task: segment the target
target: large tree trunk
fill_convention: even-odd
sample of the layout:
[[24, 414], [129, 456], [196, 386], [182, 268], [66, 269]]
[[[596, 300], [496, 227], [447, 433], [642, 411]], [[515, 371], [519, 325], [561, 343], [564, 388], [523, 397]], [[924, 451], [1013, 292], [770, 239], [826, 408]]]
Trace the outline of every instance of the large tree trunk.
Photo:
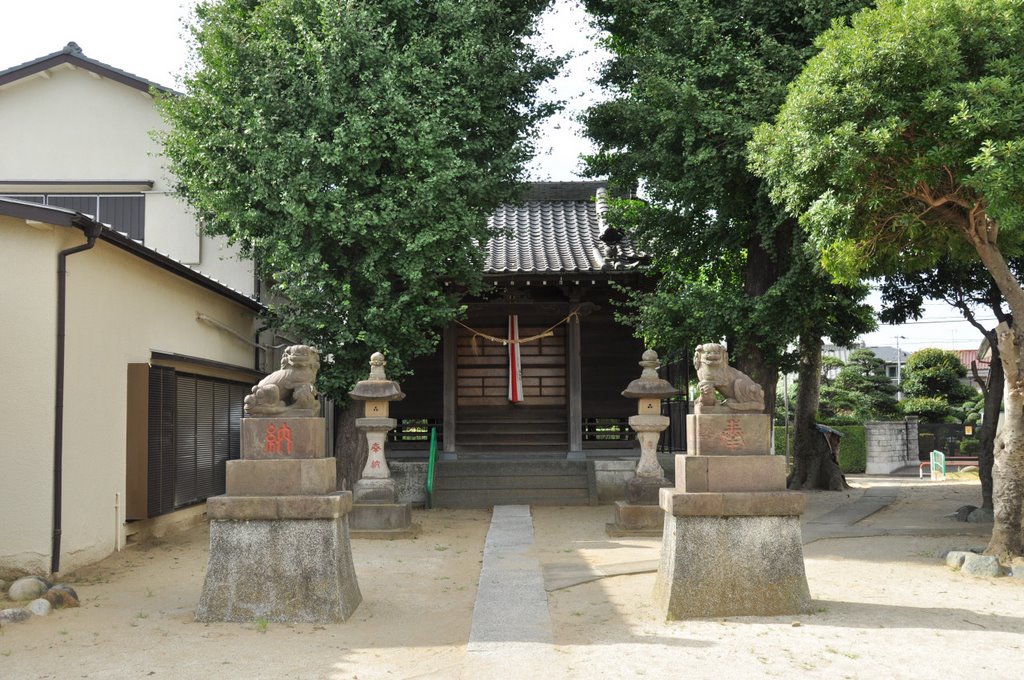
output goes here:
[[848, 487], [838, 463], [838, 441], [833, 443], [816, 429], [816, 418], [819, 402], [822, 338], [815, 335], [800, 336], [799, 349], [798, 385], [794, 432], [794, 466], [787, 480], [787, 488], [792, 489], [817, 489], [840, 490]]
[[[792, 237], [797, 224], [792, 220], [787, 220], [774, 234], [770, 249], [766, 249], [760, 235], [756, 234], [749, 239], [746, 244], [747, 255], [744, 272], [744, 295], [749, 298], [756, 298], [766, 294], [778, 280], [789, 264]], [[744, 338], [731, 358], [731, 363], [763, 387], [767, 414], [773, 414], [775, 408], [778, 374], [778, 367], [765, 362], [764, 355], [753, 338]], [[767, 334], [770, 329], [763, 329]]]
[[997, 328], [997, 342], [1004, 374], [1004, 422], [995, 439], [993, 467], [993, 486], [992, 493], [994, 516], [993, 532], [985, 554], [998, 556], [1001, 560], [1024, 554], [1024, 537], [1022, 533], [1022, 504], [1024, 500], [1024, 334], [1020, 320], [1024, 318], [1024, 290], [1008, 266], [997, 244], [998, 224], [988, 218], [983, 209], [971, 210], [969, 226], [962, 231], [975, 249], [1010, 309], [1016, 324], [1012, 327], [1003, 321]]
[[355, 428], [355, 419], [361, 416], [365, 404], [350, 399], [344, 407], [335, 407], [335, 426], [336, 430], [335, 455], [337, 462], [337, 489], [342, 490], [352, 490], [354, 485], [361, 477], [362, 471], [368, 458], [368, 449], [365, 434]]
[[[1018, 328], [1011, 327], [1004, 322], [997, 329], [999, 350], [1005, 377], [1004, 404], [1004, 422], [995, 439], [993, 471], [993, 491], [994, 521], [993, 532], [985, 554], [998, 556], [1002, 560], [1024, 554], [1024, 536], [1022, 532], [1022, 503], [1024, 499], [1024, 367], [1023, 338]], [[1023, 298], [1024, 292], [1018, 292]]]
[[1004, 372], [997, 344], [993, 342], [990, 346], [991, 350], [991, 358], [988, 379], [982, 386], [984, 393], [984, 402], [983, 417], [978, 430], [978, 438], [980, 446], [979, 457], [979, 474], [982, 490], [982, 509], [993, 510], [993, 480], [994, 446], [1003, 394], [1004, 380]]
[[735, 355], [730, 357], [730, 364], [748, 376], [763, 388], [766, 412], [770, 415], [774, 413], [777, 389], [778, 373], [778, 368], [767, 363], [762, 352], [758, 348], [748, 345]]

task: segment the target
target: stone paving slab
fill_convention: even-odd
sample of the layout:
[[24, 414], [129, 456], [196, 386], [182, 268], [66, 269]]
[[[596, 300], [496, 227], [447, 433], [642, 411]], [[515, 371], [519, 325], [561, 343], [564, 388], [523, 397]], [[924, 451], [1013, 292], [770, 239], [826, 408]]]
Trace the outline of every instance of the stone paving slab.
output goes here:
[[516, 678], [541, 678], [554, 661], [553, 638], [546, 591], [539, 563], [533, 552], [533, 525], [529, 505], [495, 506], [485, 544], [478, 589], [462, 676], [469, 679], [493, 677]]

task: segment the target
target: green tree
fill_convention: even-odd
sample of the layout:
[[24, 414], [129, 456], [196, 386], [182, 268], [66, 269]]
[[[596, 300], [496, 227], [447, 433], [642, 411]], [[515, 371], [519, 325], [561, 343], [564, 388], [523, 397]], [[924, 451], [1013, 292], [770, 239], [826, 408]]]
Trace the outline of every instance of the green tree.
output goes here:
[[[1024, 318], [1024, 293], [1005, 256], [1019, 254], [1024, 224], [1024, 67], [1024, 7], [1019, 0], [880, 0], [877, 10], [860, 12], [849, 27], [835, 24], [817, 43], [821, 50], [791, 87], [774, 125], [764, 125], [754, 136], [752, 157], [755, 170], [771, 182], [772, 197], [797, 216], [821, 249], [827, 269], [845, 280], [929, 267], [945, 256], [983, 263], [1016, 320]], [[993, 497], [996, 522], [987, 552], [1004, 557], [1023, 553], [1022, 510], [1024, 503], [1024, 392], [1016, 388], [1024, 378], [1024, 333], [1019, 325], [1001, 324], [996, 333], [1006, 380], [1006, 420], [996, 442]]]
[[832, 384], [822, 388], [822, 405], [820, 409], [823, 419], [827, 421], [830, 416], [843, 416], [860, 422], [894, 417], [899, 411], [896, 395], [897, 389], [886, 374], [884, 362], [868, 349], [857, 349], [850, 353], [848, 362], [840, 369]]
[[365, 372], [369, 355], [380, 350], [388, 356], [390, 376], [399, 377], [414, 357], [434, 350], [441, 327], [460, 311], [461, 294], [481, 281], [487, 215], [501, 202], [517, 198], [525, 162], [531, 157], [534, 124], [552, 109], [535, 98], [539, 84], [554, 74], [557, 64], [538, 55], [529, 42], [537, 16], [550, 0], [482, 0], [478, 2], [395, 0], [204, 0], [198, 4], [192, 30], [193, 71], [185, 79], [185, 95], [166, 98], [162, 106], [170, 128], [163, 141], [171, 172], [208, 233], [225, 236], [256, 262], [260, 277], [271, 283], [277, 321], [289, 334], [315, 344], [335, 361], [322, 367], [321, 390], [339, 400]]
[[945, 399], [938, 397], [921, 396], [904, 398], [900, 403], [901, 409], [905, 415], [914, 416], [927, 423], [941, 423], [948, 422], [953, 416], [953, 409]]
[[[606, 45], [613, 55], [600, 78], [612, 97], [585, 113], [584, 124], [598, 151], [586, 161], [590, 173], [607, 175], [621, 187], [643, 186], [648, 201], [619, 205], [608, 217], [633, 236], [650, 257], [658, 281], [656, 290], [633, 297], [634, 318], [648, 341], [678, 353], [699, 343], [726, 337], [733, 363], [764, 387], [769, 410], [774, 407], [778, 368], [797, 368], [802, 375], [795, 443], [797, 470], [791, 485], [825, 488], [841, 474], [837, 466], [804, 466], [820, 436], [813, 428], [822, 335], [840, 344], [871, 328], [862, 287], [834, 285], [807, 250], [796, 222], [770, 203], [760, 180], [747, 170], [747, 143], [756, 124], [769, 119], [785, 96], [785, 87], [813, 51], [813, 37], [835, 18], [867, 4], [867, 0], [738, 0], [731, 2], [676, 0], [637, 3], [633, 0], [586, 0], [585, 5], [608, 36]], [[786, 352], [794, 340], [800, 348], [794, 357]]]
[[902, 379], [902, 389], [908, 397], [928, 397], [940, 399], [950, 406], [957, 405], [974, 397], [974, 391], [961, 381], [967, 377], [967, 370], [955, 352], [934, 348], [926, 348], [913, 353], [904, 364]]
[[[976, 365], [972, 365], [972, 379], [982, 392], [981, 402], [975, 397], [970, 405], [965, 404], [966, 422], [979, 425], [976, 435], [979, 446], [979, 474], [982, 490], [982, 508], [992, 511], [992, 472], [996, 431], [1002, 402], [1004, 375], [998, 347], [996, 328], [983, 325], [978, 318], [978, 311], [991, 313], [998, 323], [1010, 323], [1010, 317], [1004, 306], [1002, 297], [991, 276], [980, 262], [959, 261], [947, 257], [942, 259], [931, 269], [918, 271], [898, 272], [886, 278], [882, 287], [883, 308], [880, 318], [884, 323], [900, 323], [921, 317], [925, 299], [941, 300], [958, 309], [964, 318], [985, 337], [984, 346], [990, 353], [988, 376], [982, 376]], [[1009, 264], [1018, 280], [1024, 265], [1024, 259], [1018, 256], [1010, 259]]]

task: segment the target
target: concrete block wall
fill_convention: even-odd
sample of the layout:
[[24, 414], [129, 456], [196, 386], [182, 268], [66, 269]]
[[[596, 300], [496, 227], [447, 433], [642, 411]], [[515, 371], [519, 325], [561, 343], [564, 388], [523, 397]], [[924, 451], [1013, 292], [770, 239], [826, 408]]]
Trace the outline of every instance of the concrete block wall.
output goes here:
[[900, 421], [874, 421], [865, 423], [866, 455], [867, 453], [866, 474], [888, 474], [900, 468], [917, 464], [918, 442], [918, 418], [907, 418]]

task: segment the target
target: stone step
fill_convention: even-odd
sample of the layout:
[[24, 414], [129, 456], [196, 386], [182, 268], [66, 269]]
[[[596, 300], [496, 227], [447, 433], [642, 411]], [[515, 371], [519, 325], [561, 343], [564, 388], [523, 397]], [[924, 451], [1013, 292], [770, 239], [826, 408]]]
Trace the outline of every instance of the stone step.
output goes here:
[[501, 489], [499, 490], [479, 490], [437, 491], [434, 496], [434, 507], [455, 508], [481, 508], [506, 504], [546, 506], [592, 505], [588, 489], [557, 489], [541, 490], [519, 489]]
[[484, 507], [503, 504], [544, 505], [581, 505], [596, 504], [597, 494], [593, 466], [586, 461], [560, 460], [518, 460], [499, 461], [489, 460], [440, 461], [436, 467], [434, 507]]

